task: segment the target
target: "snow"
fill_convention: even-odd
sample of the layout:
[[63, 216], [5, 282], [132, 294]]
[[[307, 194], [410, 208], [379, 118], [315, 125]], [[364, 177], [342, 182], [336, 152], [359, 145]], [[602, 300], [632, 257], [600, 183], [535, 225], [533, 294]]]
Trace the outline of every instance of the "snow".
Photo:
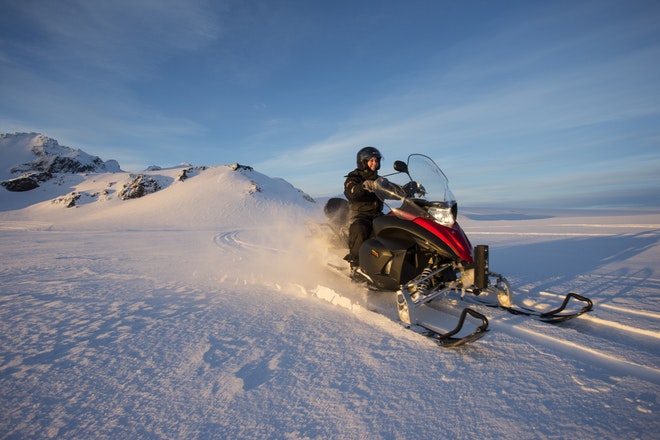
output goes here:
[[[0, 242], [3, 254], [0, 277], [0, 438], [148, 438], [181, 439], [239, 438], [306, 439], [349, 438], [544, 439], [548, 438], [655, 439], [660, 428], [658, 397], [660, 393], [660, 209], [634, 211], [544, 211], [461, 209], [460, 222], [473, 243], [489, 244], [491, 269], [506, 275], [520, 299], [539, 307], [554, 305], [570, 290], [588, 296], [595, 302], [594, 312], [554, 327], [495, 309], [481, 310], [489, 317], [491, 331], [476, 343], [457, 349], [445, 349], [397, 324], [394, 293], [364, 291], [325, 269], [326, 244], [310, 237], [309, 223], [322, 221], [322, 201], [313, 201], [285, 181], [235, 166], [198, 167], [185, 182], [176, 179], [183, 168], [146, 170], [166, 187], [141, 199], [120, 200], [117, 193], [130, 178], [128, 173], [70, 175], [19, 196], [0, 188]], [[70, 209], [51, 200], [73, 190], [85, 195]]]
[[13, 133], [11, 134], [0, 134], [0, 149], [3, 165], [0, 169], [0, 180], [7, 180], [24, 172], [33, 171], [37, 168], [48, 168], [55, 158], [63, 159], [77, 163], [81, 169], [95, 170], [99, 168], [109, 172], [121, 172], [119, 165], [115, 160], [104, 162], [97, 157], [80, 150], [61, 145], [55, 140], [38, 133]]

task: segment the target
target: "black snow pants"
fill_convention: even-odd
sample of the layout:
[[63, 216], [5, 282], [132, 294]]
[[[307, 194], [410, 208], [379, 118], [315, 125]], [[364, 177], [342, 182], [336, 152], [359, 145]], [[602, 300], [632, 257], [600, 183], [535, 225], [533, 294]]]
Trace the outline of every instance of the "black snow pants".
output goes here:
[[359, 250], [363, 242], [371, 236], [373, 227], [372, 226], [372, 220], [367, 218], [358, 218], [350, 225], [348, 242], [349, 248], [349, 253], [346, 258], [351, 264], [351, 266], [357, 266], [359, 263]]

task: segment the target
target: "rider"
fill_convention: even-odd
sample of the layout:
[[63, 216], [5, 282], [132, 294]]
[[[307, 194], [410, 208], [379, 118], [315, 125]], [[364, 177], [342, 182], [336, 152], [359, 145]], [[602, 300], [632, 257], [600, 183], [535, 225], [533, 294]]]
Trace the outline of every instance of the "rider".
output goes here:
[[374, 185], [377, 178], [382, 156], [378, 149], [368, 146], [358, 150], [356, 161], [358, 167], [347, 175], [344, 186], [344, 194], [349, 202], [349, 253], [344, 259], [348, 261], [353, 271], [359, 266], [359, 249], [363, 242], [370, 237], [372, 230], [372, 222], [374, 218], [382, 215], [383, 203], [374, 192]]

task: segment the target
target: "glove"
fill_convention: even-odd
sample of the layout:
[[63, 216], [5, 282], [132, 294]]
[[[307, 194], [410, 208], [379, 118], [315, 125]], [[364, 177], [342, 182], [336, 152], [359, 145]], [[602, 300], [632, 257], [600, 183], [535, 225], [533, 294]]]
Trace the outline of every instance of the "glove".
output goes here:
[[370, 192], [374, 192], [375, 186], [375, 181], [373, 180], [365, 180], [362, 185], [363, 189]]
[[407, 197], [413, 197], [417, 194], [421, 197], [425, 195], [425, 188], [420, 184], [414, 181], [411, 181], [406, 184], [403, 188], [405, 193]]
[[403, 186], [403, 190], [405, 194], [406, 197], [414, 197], [416, 189], [417, 189], [417, 183], [413, 181], [409, 182]]

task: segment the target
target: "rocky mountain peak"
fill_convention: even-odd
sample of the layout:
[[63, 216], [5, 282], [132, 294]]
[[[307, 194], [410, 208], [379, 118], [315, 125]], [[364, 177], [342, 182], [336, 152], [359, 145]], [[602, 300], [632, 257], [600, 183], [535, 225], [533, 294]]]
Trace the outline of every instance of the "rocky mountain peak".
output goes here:
[[27, 191], [39, 187], [40, 183], [47, 181], [62, 173], [74, 174], [81, 173], [112, 172], [121, 172], [118, 162], [114, 160], [104, 161], [97, 156], [93, 156], [79, 149], [75, 149], [61, 145], [56, 140], [38, 133], [13, 133], [11, 134], [0, 134], [0, 152], [7, 163], [2, 164], [2, 172], [0, 184], [10, 191]]

